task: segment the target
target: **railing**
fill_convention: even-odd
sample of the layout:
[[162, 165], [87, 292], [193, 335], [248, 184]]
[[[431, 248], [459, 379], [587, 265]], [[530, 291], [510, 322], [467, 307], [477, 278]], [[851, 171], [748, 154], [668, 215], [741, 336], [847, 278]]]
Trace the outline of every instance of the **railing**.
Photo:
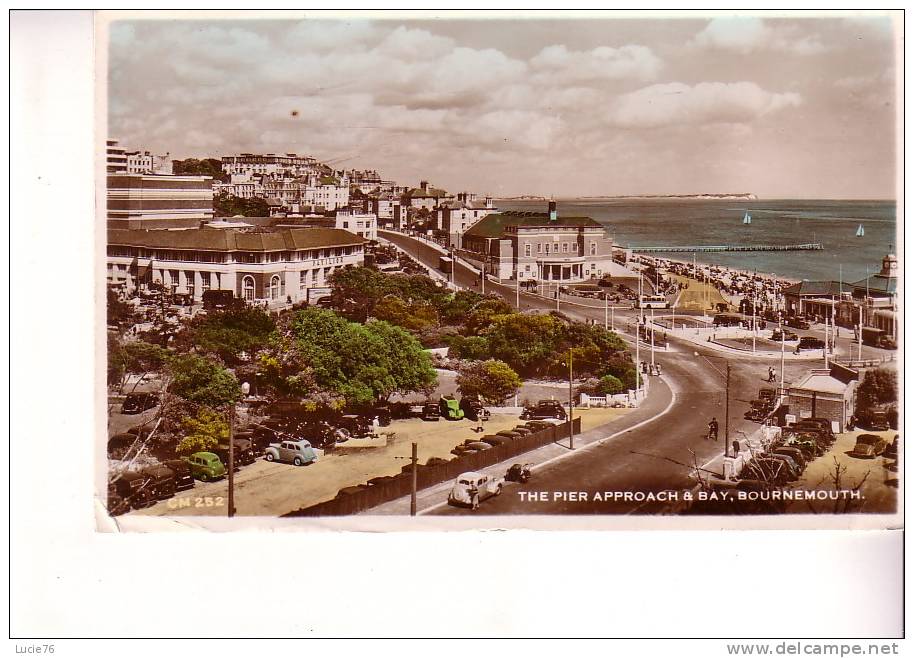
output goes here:
[[[565, 422], [477, 453], [458, 456], [445, 463], [432, 466], [417, 465], [417, 491], [455, 478], [462, 473], [483, 469], [534, 449], [568, 438], [569, 432], [569, 423]], [[341, 516], [355, 514], [411, 494], [412, 466], [406, 466], [400, 474], [377, 484], [360, 486], [358, 490], [345, 493], [341, 492], [333, 499], [283, 515], [288, 517]], [[574, 418], [572, 433], [579, 434], [581, 429], [581, 418]]]

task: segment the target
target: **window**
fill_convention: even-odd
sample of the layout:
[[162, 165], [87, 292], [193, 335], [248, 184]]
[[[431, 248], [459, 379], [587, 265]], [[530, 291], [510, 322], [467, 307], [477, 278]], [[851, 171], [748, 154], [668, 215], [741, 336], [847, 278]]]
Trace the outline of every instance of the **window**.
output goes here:
[[562, 245], [562, 253], [568, 253], [569, 251], [569, 245], [567, 242], [563, 242]]
[[594, 257], [597, 253], [597, 246], [596, 242], [591, 241], [593, 242], [590, 242], [590, 255]]
[[270, 286], [270, 299], [275, 300], [279, 299], [281, 294], [281, 281], [279, 275], [275, 275], [271, 277]]
[[524, 246], [524, 256], [527, 257], [531, 257], [532, 253], [531, 243], [525, 243]]
[[550, 255], [550, 245], [551, 244], [547, 243], [545, 245], [545, 255]]
[[575, 253], [579, 252], [578, 251], [578, 244], [577, 242], [573, 242], [572, 245], [572, 251]]
[[537, 253], [540, 254], [543, 252], [543, 247], [542, 243], [537, 243]]
[[525, 265], [525, 272], [529, 272], [528, 273], [531, 271], [531, 267], [530, 264], [526, 264], [528, 265]]
[[253, 277], [249, 276], [245, 276], [242, 281], [243, 294], [243, 298], [247, 301], [253, 301], [255, 298], [255, 283]]
[[211, 283], [210, 272], [200, 272], [201, 280], [201, 290], [206, 291], [210, 289]]

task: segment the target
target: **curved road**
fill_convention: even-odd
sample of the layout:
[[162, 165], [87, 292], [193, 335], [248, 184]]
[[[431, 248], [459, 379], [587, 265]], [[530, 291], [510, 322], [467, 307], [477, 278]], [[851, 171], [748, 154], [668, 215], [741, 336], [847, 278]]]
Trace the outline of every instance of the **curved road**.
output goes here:
[[[590, 446], [577, 453], [535, 469], [533, 477], [526, 485], [508, 484], [501, 496], [484, 501], [477, 512], [439, 504], [424, 513], [445, 515], [468, 514], [655, 514], [668, 508], [668, 503], [619, 499], [594, 501], [594, 492], [662, 492], [689, 489], [695, 484], [687, 475], [695, 464], [702, 465], [723, 451], [725, 421], [724, 359], [714, 352], [693, 344], [671, 339], [671, 351], [656, 353], [655, 358], [663, 367], [664, 377], [675, 397], [671, 409], [665, 414], [599, 445]], [[768, 365], [744, 358], [728, 357], [731, 369], [730, 420], [731, 441], [757, 430], [758, 424], [742, 419], [751, 401], [757, 397], [758, 389], [768, 385], [764, 380]], [[428, 266], [436, 269], [440, 252], [408, 236], [381, 230], [382, 236]], [[603, 323], [604, 309], [562, 304], [561, 311], [576, 320], [592, 319]], [[481, 290], [475, 283], [478, 276], [461, 263], [455, 263], [455, 281], [459, 287]], [[521, 293], [521, 309], [554, 309], [554, 302]], [[514, 287], [486, 282], [486, 292], [497, 292], [513, 305], [516, 293]], [[720, 443], [706, 440], [707, 424], [713, 415], [720, 423]], [[810, 368], [810, 363], [789, 362], [786, 368], [786, 379], [791, 380]], [[616, 312], [617, 320], [626, 324], [635, 317], [635, 311]], [[570, 492], [586, 492], [587, 500], [573, 500]], [[695, 355], [695, 351], [710, 358], [712, 363]], [[612, 427], [605, 427], [606, 436], [613, 434]], [[532, 500], [530, 492], [544, 492]]]

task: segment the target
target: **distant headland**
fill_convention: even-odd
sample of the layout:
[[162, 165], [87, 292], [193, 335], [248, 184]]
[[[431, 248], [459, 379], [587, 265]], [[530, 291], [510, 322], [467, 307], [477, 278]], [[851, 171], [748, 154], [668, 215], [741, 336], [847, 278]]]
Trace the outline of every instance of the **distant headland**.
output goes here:
[[[755, 194], [749, 193], [733, 193], [711, 194], [704, 194], [646, 195], [607, 195], [572, 197], [556, 197], [560, 199], [607, 199], [611, 200], [622, 199], [664, 199], [707, 200], [739, 200], [754, 201], [758, 198]], [[497, 197], [501, 200], [546, 200], [550, 197], [535, 195], [523, 195], [511, 197]]]

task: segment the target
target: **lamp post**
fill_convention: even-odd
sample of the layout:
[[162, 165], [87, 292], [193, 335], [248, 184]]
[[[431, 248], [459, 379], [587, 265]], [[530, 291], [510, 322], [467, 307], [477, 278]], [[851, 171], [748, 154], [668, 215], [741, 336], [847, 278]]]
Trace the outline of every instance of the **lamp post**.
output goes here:
[[711, 362], [710, 358], [697, 352], [693, 352], [696, 357], [700, 356], [705, 359], [714, 370], [725, 379], [726, 390], [725, 403], [725, 449], [724, 456], [729, 458], [729, 417], [730, 395], [731, 367], [729, 360], [725, 360], [726, 366], [726, 373], [722, 372]]

